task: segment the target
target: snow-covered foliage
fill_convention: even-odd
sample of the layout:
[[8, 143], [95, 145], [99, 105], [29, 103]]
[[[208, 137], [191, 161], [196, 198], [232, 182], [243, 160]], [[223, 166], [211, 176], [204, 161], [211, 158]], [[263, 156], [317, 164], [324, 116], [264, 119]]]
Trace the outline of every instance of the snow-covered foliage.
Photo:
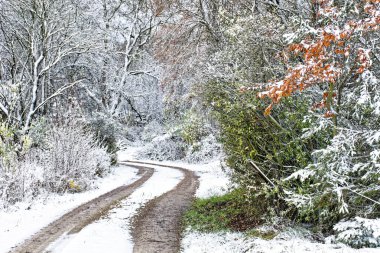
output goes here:
[[380, 219], [368, 219], [358, 217], [347, 221], [342, 221], [335, 225], [334, 228], [336, 235], [329, 238], [336, 242], [341, 242], [351, 246], [355, 248], [372, 247], [380, 247]]
[[154, 120], [150, 122], [145, 126], [144, 126], [143, 130], [141, 134], [141, 139], [144, 141], [151, 141], [155, 138], [163, 134], [164, 132], [163, 127], [161, 122], [161, 125], [158, 121]]
[[[320, 221], [329, 224], [343, 217], [350, 217], [356, 215], [367, 217], [375, 217], [380, 207], [379, 199], [380, 189], [379, 185], [380, 171], [380, 122], [379, 117], [380, 97], [378, 92], [380, 84], [374, 73], [366, 70], [360, 80], [351, 84], [349, 88], [344, 91], [343, 95], [346, 99], [342, 102], [337, 133], [326, 148], [313, 151], [314, 162], [308, 165], [306, 169], [299, 170], [286, 180], [298, 179], [303, 182], [306, 190], [301, 195], [292, 193], [288, 200], [299, 207], [303, 212], [317, 216]], [[321, 125], [316, 125], [308, 130], [303, 137], [320, 133]]]
[[42, 192], [63, 192], [67, 191], [72, 192], [82, 191], [90, 187], [93, 179], [98, 176], [102, 176], [108, 173], [110, 165], [110, 157], [104, 148], [98, 145], [94, 140], [94, 136], [85, 132], [78, 126], [68, 126], [64, 127], [54, 127], [50, 129], [44, 141], [45, 146], [32, 148], [16, 161], [11, 167], [6, 170], [2, 169], [0, 173], [0, 199], [1, 205], [8, 205], [23, 200], [30, 200]]
[[27, 163], [21, 162], [13, 172], [4, 173], [0, 179], [0, 208], [17, 202], [23, 200], [29, 200], [41, 193], [43, 190], [42, 186], [42, 182], [44, 182], [44, 178], [43, 173], [44, 169], [38, 164], [34, 162]]
[[115, 160], [114, 154], [119, 150], [118, 142], [119, 136], [122, 128], [118, 122], [112, 119], [106, 118], [105, 115], [96, 115], [98, 116], [88, 119], [86, 125], [90, 132], [95, 134], [94, 136], [98, 142], [102, 144], [106, 149], [108, 153], [112, 154], [112, 164]]
[[47, 145], [46, 150], [41, 151], [39, 155], [41, 163], [48, 169], [45, 173], [45, 181], [48, 182], [47, 189], [50, 191], [57, 191], [59, 192], [69, 190], [78, 191], [86, 189], [91, 181], [96, 175], [101, 176], [109, 172], [110, 158], [105, 149], [99, 146], [94, 140], [94, 136], [84, 132], [79, 126], [70, 126], [63, 128], [53, 128], [49, 133], [47, 139]]
[[152, 121], [144, 127], [141, 135], [142, 145], [145, 147], [139, 151], [138, 158], [157, 160], [161, 161], [168, 160], [174, 161], [177, 160], [183, 160], [194, 163], [206, 162], [221, 156], [221, 146], [218, 142], [214, 134], [211, 133], [210, 126], [201, 121], [187, 118], [184, 122], [178, 124], [164, 134], [164, 127], [156, 121]]
[[198, 142], [195, 143], [189, 147], [186, 153], [186, 157], [185, 160], [190, 163], [195, 163], [206, 162], [216, 158], [217, 157], [221, 157], [222, 155], [221, 144], [217, 142], [216, 137], [212, 134], [210, 134]]
[[216, 157], [220, 157], [221, 153], [221, 146], [217, 140], [216, 128], [207, 119], [208, 112], [200, 112], [201, 109], [198, 103], [194, 102], [191, 109], [184, 110], [180, 117], [176, 119], [172, 119], [164, 123], [157, 120], [152, 120], [141, 129], [141, 141], [144, 148], [139, 151], [139, 157], [145, 159], [162, 160], [182, 160], [194, 163], [206, 162], [211, 160]]
[[[216, 139], [211, 136], [205, 139], [199, 140], [198, 132], [199, 126], [188, 122], [183, 123], [179, 125], [177, 124], [165, 133], [164, 128], [160, 123], [154, 120], [147, 124], [143, 129], [141, 135], [141, 140], [146, 144], [144, 148], [138, 152], [140, 158], [157, 160], [161, 161], [168, 160], [174, 161], [183, 159], [197, 161], [201, 161], [215, 155], [211, 147]], [[195, 143], [188, 143], [193, 141]]]
[[156, 160], [160, 161], [169, 160], [173, 161], [183, 159], [185, 156], [185, 142], [177, 135], [168, 133], [154, 138], [146, 145], [144, 149], [139, 152], [138, 156], [139, 158]]

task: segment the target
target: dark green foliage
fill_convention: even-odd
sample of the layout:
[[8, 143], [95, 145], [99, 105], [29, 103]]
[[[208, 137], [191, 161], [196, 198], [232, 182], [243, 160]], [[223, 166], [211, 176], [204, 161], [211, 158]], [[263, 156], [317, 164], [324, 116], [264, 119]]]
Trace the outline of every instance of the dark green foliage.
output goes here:
[[207, 103], [211, 104], [220, 126], [221, 134], [221, 141], [226, 152], [229, 166], [234, 169], [237, 174], [243, 177], [241, 181], [247, 181], [247, 185], [254, 186], [260, 186], [263, 181], [248, 163], [249, 159], [255, 161], [260, 168], [271, 180], [277, 181], [288, 176], [295, 171], [306, 166], [311, 161], [311, 151], [319, 144], [316, 140], [301, 138], [304, 128], [309, 127], [310, 122], [305, 122], [304, 118], [309, 108], [310, 102], [299, 96], [295, 96], [284, 100], [282, 104], [275, 107], [271, 116], [265, 117], [263, 113], [267, 104], [266, 102], [258, 99], [255, 92], [248, 92], [242, 93], [238, 91], [239, 84], [221, 83], [214, 82], [207, 85], [205, 95]]
[[[285, 179], [295, 172], [304, 168], [312, 162], [311, 152], [326, 145], [324, 140], [328, 140], [331, 133], [321, 131], [320, 135], [303, 136], [304, 129], [310, 128], [315, 121], [311, 116], [306, 121], [304, 117], [310, 114], [311, 97], [299, 95], [284, 99], [281, 104], [276, 105], [270, 116], [264, 116], [264, 111], [268, 104], [267, 101], [260, 100], [254, 91], [244, 92], [239, 92], [240, 84], [217, 82], [210, 82], [205, 88], [204, 94], [205, 102], [212, 107], [214, 115], [218, 122], [221, 133], [220, 140], [227, 156], [227, 162], [234, 172], [234, 178], [244, 190], [247, 197], [253, 199], [261, 199], [262, 201], [249, 202], [253, 205], [260, 206], [270, 205], [270, 208], [264, 208], [268, 214], [285, 215], [293, 219], [300, 217], [296, 208], [286, 203], [283, 189], [287, 189], [303, 191], [309, 187], [309, 181], [288, 183]], [[248, 161], [253, 160], [262, 172], [274, 183], [275, 188], [269, 184]]]

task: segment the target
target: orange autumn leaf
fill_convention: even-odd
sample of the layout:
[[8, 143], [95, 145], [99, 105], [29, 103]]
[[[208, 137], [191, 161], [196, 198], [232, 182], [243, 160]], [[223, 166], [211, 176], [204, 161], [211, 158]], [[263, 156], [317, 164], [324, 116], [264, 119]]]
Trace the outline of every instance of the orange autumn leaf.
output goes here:
[[324, 115], [325, 118], [332, 118], [336, 116], [335, 113], [331, 111], [327, 111]]
[[265, 110], [264, 115], [266, 116], [270, 115], [271, 111], [273, 107], [273, 104], [270, 104]]

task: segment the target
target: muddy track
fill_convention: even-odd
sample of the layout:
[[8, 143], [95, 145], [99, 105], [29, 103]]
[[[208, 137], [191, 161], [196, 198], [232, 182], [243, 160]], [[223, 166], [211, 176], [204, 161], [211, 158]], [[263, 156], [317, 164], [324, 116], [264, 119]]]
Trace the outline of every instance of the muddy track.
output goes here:
[[149, 165], [160, 166], [180, 170], [184, 175], [184, 179], [172, 190], [148, 202], [140, 212], [134, 219], [133, 226], [134, 253], [151, 253], [155, 252], [164, 253], [176, 253], [180, 251], [181, 227], [181, 219], [184, 213], [190, 206], [195, 194], [197, 188], [199, 184], [198, 179], [194, 172], [175, 166], [158, 165], [158, 164], [129, 161], [127, 162], [138, 163], [142, 165]]
[[130, 195], [153, 175], [154, 169], [143, 166], [139, 166], [126, 164], [127, 166], [138, 168], [141, 176], [139, 179], [128, 185], [119, 187], [84, 204], [67, 213], [41, 230], [21, 244], [13, 248], [10, 252], [13, 253], [37, 253], [44, 252], [49, 245], [65, 233], [74, 233], [79, 232], [82, 228], [103, 216], [120, 201]]

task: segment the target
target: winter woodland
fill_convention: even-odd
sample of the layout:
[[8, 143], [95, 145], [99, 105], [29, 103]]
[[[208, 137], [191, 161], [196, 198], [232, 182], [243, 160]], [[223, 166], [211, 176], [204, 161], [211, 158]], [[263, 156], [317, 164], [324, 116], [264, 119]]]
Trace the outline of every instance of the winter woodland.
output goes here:
[[[217, 160], [222, 161], [230, 179], [228, 192], [241, 194], [234, 200], [248, 208], [241, 217], [254, 217], [256, 226], [269, 225], [279, 229], [286, 227], [302, 227], [324, 242], [342, 243], [354, 248], [380, 248], [380, 0], [166, 0], [0, 0], [0, 210], [13, 211], [18, 203], [31, 203], [51, 194], [76, 194], [93, 189], [96, 181], [109, 175], [117, 161], [117, 152], [137, 146], [136, 158], [160, 161], [179, 161], [190, 164], [203, 164]], [[239, 226], [237, 231], [242, 232], [256, 227]]]

